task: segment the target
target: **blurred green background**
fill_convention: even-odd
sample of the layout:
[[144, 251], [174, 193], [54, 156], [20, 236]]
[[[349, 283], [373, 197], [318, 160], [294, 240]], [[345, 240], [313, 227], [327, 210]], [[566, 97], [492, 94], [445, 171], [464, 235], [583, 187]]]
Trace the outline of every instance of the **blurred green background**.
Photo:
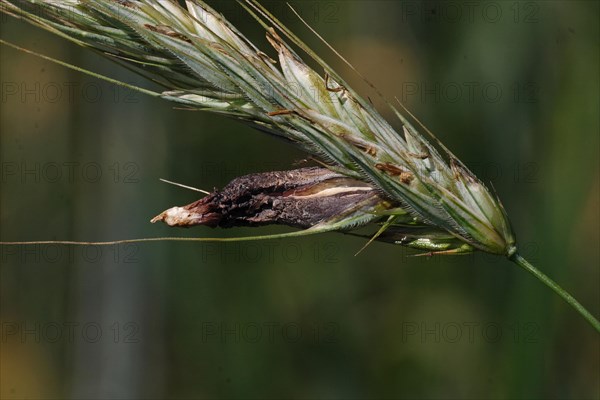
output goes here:
[[[351, 398], [596, 399], [600, 397], [600, 335], [538, 281], [504, 259], [481, 254], [450, 258], [419, 258], [403, 248], [376, 243], [354, 258], [364, 240], [333, 233], [313, 237], [238, 244], [159, 243], [83, 248], [63, 246], [1, 247], [1, 363], [0, 394], [2, 398], [138, 399], [143, 398]], [[600, 315], [599, 233], [599, 3], [595, 1], [472, 2], [360, 1], [298, 1], [292, 3], [308, 21], [387, 96], [400, 98], [482, 179], [493, 184], [509, 212], [524, 255], [578, 298], [596, 316]], [[174, 235], [228, 237], [282, 231], [276, 228], [216, 230], [205, 228], [178, 230], [148, 223], [150, 218], [166, 208], [195, 201], [197, 193], [160, 183], [159, 177], [210, 190], [246, 173], [293, 168], [306, 156], [287, 144], [215, 115], [173, 109], [171, 104], [125, 90], [1, 45], [1, 240], [105, 240]], [[1, 38], [129, 83], [152, 85], [98, 56], [40, 30], [1, 15]], [[377, 98], [295, 19], [282, 2], [264, 3], [377, 104]], [[233, 1], [211, 3], [270, 55], [263, 32]]]

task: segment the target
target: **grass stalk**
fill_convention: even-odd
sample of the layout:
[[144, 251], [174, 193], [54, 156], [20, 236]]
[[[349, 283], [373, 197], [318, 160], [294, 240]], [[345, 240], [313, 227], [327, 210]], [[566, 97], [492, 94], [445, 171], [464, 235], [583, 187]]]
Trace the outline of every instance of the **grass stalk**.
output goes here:
[[509, 257], [510, 260], [533, 275], [545, 285], [551, 289], [572, 307], [584, 318], [600, 333], [600, 322], [568, 292], [546, 275], [530, 263], [527, 260], [517, 253], [516, 252], [513, 256]]

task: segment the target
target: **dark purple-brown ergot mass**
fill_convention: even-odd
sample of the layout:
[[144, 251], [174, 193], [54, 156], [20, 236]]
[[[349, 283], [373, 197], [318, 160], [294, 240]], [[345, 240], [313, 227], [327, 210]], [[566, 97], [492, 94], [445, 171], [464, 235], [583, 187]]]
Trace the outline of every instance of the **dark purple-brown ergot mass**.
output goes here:
[[221, 190], [216, 190], [202, 199], [182, 207], [174, 207], [165, 211], [153, 219], [152, 222], [162, 221], [171, 226], [180, 226], [187, 227], [197, 225], [216, 227], [256, 226], [278, 224], [301, 228], [308, 228], [327, 220], [346, 213], [359, 203], [377, 204], [385, 200], [378, 190], [368, 184], [331, 171], [327, 168], [311, 167], [287, 171], [281, 171], [252, 174], [236, 178]]

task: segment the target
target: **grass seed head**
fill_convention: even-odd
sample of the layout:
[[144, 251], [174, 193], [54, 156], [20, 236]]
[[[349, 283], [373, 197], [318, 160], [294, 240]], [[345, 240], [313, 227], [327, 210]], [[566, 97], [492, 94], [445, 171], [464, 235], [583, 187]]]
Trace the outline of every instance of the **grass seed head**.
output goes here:
[[[380, 217], [383, 207], [399, 219], [380, 237], [400, 244], [416, 244], [426, 250], [477, 249], [493, 253], [511, 255], [515, 250], [515, 240], [506, 214], [499, 200], [455, 156], [436, 140], [428, 140], [401, 114], [396, 111], [403, 125], [402, 133], [397, 132], [373, 107], [350, 88], [339, 76], [254, 0], [241, 3], [266, 29], [267, 38], [276, 53], [272, 56], [257, 48], [218, 13], [201, 1], [185, 1], [186, 9], [173, 1], [144, 0], [116, 1], [105, 0], [67, 1], [0, 0], [3, 12], [20, 17], [130, 67], [163, 86], [162, 98], [190, 107], [215, 112], [241, 121], [263, 131], [289, 140], [346, 178], [368, 186], [377, 196], [372, 205], [361, 208], [364, 224]], [[170, 210], [155, 218], [174, 225], [194, 223], [211, 224], [191, 212], [189, 206]], [[299, 46], [325, 70], [324, 75], [310, 68], [281, 36]], [[295, 226], [306, 227], [324, 220], [309, 217], [304, 223], [288, 223]], [[336, 180], [326, 185], [344, 185]]]

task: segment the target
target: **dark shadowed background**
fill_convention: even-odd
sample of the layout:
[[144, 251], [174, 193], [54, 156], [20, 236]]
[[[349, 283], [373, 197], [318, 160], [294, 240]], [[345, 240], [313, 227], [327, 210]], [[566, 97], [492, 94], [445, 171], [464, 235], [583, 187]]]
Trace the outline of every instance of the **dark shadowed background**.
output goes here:
[[[354, 258], [364, 240], [333, 233], [304, 238], [243, 243], [152, 243], [101, 248], [59, 246], [1, 247], [1, 361], [0, 394], [2, 398], [138, 399], [143, 398], [373, 398], [482, 399], [515, 398], [596, 399], [600, 397], [600, 336], [556, 295], [507, 260], [481, 254], [449, 258], [421, 258], [400, 247], [376, 243]], [[523, 254], [577, 297], [596, 316], [600, 315], [599, 238], [599, 2], [587, 1], [470, 2], [364, 1], [295, 1], [298, 12], [389, 97], [402, 99], [484, 182], [491, 182], [509, 211]], [[171, 105], [1, 46], [1, 240], [107, 240], [174, 235], [230, 237], [284, 231], [276, 228], [213, 230], [209, 228], [178, 230], [149, 223], [150, 218], [166, 208], [195, 201], [200, 194], [159, 182], [161, 177], [209, 190], [245, 173], [293, 168], [305, 156], [287, 144], [215, 115], [173, 109]], [[145, 87], [152, 85], [96, 55], [49, 34], [1, 14], [1, 38], [80, 66]], [[331, 63], [358, 89], [381, 105], [376, 96], [303, 27], [281, 1], [264, 3]], [[270, 55], [262, 29], [232, 1], [211, 3]]]

